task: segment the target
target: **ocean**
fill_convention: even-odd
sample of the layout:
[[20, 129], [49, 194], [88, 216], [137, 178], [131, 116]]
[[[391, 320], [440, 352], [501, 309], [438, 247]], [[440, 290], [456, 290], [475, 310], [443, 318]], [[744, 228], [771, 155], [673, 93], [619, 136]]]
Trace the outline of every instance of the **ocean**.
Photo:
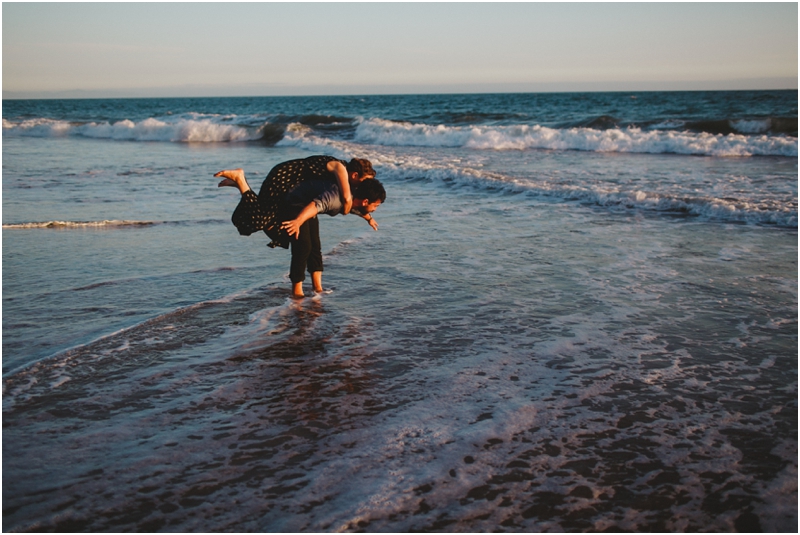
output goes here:
[[[3, 101], [3, 530], [8, 531], [402, 532], [411, 531], [797, 531], [797, 280], [797, 91], [716, 92], [584, 93]], [[388, 197], [375, 214], [377, 233], [358, 217], [320, 217], [326, 293], [291, 299], [288, 251], [268, 248], [265, 234], [240, 237], [229, 219], [240, 195], [234, 188], [218, 188], [214, 172], [241, 166], [255, 191], [274, 164], [317, 154], [371, 159]]]

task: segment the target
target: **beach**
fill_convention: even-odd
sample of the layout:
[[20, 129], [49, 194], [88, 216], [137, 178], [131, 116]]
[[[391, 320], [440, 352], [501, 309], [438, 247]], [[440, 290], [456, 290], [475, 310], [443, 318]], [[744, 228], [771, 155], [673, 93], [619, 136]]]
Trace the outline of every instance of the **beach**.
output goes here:
[[[5, 531], [797, 531], [797, 92], [788, 91], [687, 92], [3, 101], [3, 515]], [[375, 214], [377, 233], [359, 217], [320, 217], [326, 294], [291, 300], [288, 251], [268, 248], [266, 235], [239, 236], [229, 219], [240, 194], [212, 177], [219, 169], [243, 167], [254, 190], [276, 163], [317, 154], [371, 159], [388, 197]]]

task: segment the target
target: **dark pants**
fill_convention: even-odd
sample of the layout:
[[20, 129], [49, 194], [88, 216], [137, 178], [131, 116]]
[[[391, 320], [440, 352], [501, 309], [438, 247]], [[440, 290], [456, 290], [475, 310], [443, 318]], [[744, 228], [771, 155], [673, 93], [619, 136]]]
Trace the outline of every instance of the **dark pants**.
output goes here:
[[319, 233], [319, 222], [317, 216], [305, 222], [301, 227], [298, 238], [292, 238], [291, 243], [291, 253], [292, 257], [291, 261], [290, 278], [293, 284], [304, 281], [306, 268], [310, 274], [317, 271], [323, 271], [323, 267], [320, 238]]
[[[232, 219], [242, 235], [249, 235], [259, 230], [264, 230], [274, 241], [268, 245], [273, 247], [277, 244], [287, 248], [291, 246], [292, 259], [291, 263], [290, 276], [292, 283], [302, 282], [305, 278], [306, 267], [310, 273], [323, 270], [318, 218], [314, 217], [301, 225], [298, 239], [289, 238], [288, 234], [279, 226], [281, 222], [296, 218], [303, 208], [296, 206], [283, 206], [275, 205], [265, 208], [259, 197], [250, 190], [243, 195], [235, 211]], [[269, 230], [265, 228], [268, 224], [272, 225]]]

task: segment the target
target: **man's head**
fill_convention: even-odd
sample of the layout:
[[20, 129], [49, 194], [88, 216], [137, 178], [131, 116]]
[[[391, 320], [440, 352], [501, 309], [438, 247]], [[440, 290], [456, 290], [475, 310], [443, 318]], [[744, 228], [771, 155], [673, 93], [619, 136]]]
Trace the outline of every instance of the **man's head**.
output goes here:
[[375, 179], [361, 181], [353, 192], [353, 206], [367, 213], [373, 212], [379, 205], [385, 201], [386, 197], [386, 192], [381, 182]]
[[358, 182], [366, 179], [373, 178], [377, 175], [374, 170], [370, 161], [365, 159], [359, 159], [355, 158], [350, 160], [346, 165], [348, 176], [351, 179]]

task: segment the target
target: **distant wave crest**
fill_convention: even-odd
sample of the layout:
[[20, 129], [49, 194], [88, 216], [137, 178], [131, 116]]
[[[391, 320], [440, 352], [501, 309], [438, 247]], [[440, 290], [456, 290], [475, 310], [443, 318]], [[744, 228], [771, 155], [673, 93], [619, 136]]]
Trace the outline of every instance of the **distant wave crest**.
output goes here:
[[151, 221], [113, 220], [104, 220], [102, 221], [58, 221], [32, 222], [12, 224], [3, 224], [2, 229], [78, 229], [85, 228], [92, 229], [134, 227], [140, 227], [156, 225], [163, 222]]
[[363, 120], [358, 126], [355, 138], [357, 142], [391, 146], [461, 147], [488, 150], [519, 150], [530, 149], [575, 150], [599, 152], [658, 153], [717, 156], [774, 156], [797, 157], [797, 138], [783, 136], [697, 133], [688, 131], [660, 130], [647, 130], [636, 127], [626, 128], [600, 129], [585, 127], [558, 129], [534, 125], [484, 126], [455, 126], [416, 124], [378, 119]]
[[74, 123], [44, 118], [32, 119], [14, 122], [3, 119], [3, 135], [39, 137], [81, 136], [91, 138], [133, 141], [196, 142], [201, 143], [243, 141], [259, 139], [263, 137], [263, 128], [251, 128], [234, 124], [226, 124], [217, 119], [209, 118], [183, 118], [168, 120], [149, 118], [136, 122], [127, 119], [113, 123], [103, 122]]

